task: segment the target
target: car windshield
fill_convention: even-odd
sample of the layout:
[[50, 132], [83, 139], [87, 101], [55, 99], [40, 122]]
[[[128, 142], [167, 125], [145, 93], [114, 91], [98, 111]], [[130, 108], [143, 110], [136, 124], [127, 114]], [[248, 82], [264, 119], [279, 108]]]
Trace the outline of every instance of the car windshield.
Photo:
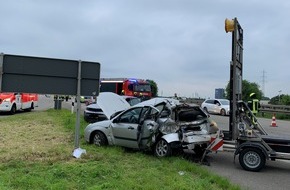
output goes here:
[[221, 104], [224, 105], [229, 105], [229, 100], [220, 100]]
[[137, 104], [141, 102], [141, 99], [139, 98], [133, 98], [129, 99], [126, 99], [127, 102], [132, 106]]
[[151, 90], [151, 88], [149, 84], [137, 84], [139, 85], [134, 85], [134, 91], [139, 92], [150, 92]]

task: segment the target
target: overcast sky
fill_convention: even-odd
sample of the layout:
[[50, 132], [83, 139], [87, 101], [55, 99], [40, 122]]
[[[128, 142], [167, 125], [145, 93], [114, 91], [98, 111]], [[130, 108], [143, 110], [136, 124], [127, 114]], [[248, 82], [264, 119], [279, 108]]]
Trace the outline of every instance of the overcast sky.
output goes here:
[[100, 62], [101, 66], [101, 77], [131, 77], [154, 80], [157, 84], [159, 89], [159, 95], [166, 96], [173, 96], [175, 92], [180, 96], [208, 98], [214, 96], [215, 88], [225, 88], [229, 80], [231, 53], [231, 33], [226, 33], [224, 29], [224, 22], [226, 18], [232, 19], [236, 17], [244, 31], [244, 42], [243, 79], [259, 84], [264, 93], [270, 98], [279, 94], [290, 94], [290, 66], [290, 1], [284, 0], [269, 1], [261, 0], [145, 0], [82, 0], [0, 0], [0, 16], [1, 20], [0, 39], [0, 52], [8, 54]]

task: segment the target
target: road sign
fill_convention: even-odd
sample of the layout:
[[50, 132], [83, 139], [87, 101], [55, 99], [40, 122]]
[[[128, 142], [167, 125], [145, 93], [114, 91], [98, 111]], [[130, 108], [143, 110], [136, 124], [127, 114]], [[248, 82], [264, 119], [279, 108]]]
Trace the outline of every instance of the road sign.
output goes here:
[[80, 95], [89, 96], [96, 96], [99, 94], [100, 74], [100, 64], [96, 62], [92, 62], [68, 60], [51, 58], [33, 57], [28, 56], [10, 55], [1, 53], [0, 56], [0, 92], [20, 92], [44, 94], [53, 94], [76, 95], [77, 99], [77, 118], [75, 132], [75, 152], [79, 153], [80, 147], [79, 149], [80, 125]]
[[35, 57], [14, 55], [0, 54], [0, 71], [2, 70], [0, 78], [0, 91], [7, 92], [21, 92], [45, 94], [53, 94], [76, 95], [77, 91], [79, 66], [81, 62], [81, 87], [80, 94], [86, 96], [98, 95], [99, 91], [100, 69], [100, 64], [97, 62], [91, 62], [70, 60], [50, 58]]

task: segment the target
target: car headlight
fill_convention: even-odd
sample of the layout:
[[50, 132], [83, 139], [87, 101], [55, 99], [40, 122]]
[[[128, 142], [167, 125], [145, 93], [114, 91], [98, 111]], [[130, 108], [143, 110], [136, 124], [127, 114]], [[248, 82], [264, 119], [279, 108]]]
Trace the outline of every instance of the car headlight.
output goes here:
[[11, 102], [11, 98], [6, 98], [8, 99], [4, 99], [3, 102]]

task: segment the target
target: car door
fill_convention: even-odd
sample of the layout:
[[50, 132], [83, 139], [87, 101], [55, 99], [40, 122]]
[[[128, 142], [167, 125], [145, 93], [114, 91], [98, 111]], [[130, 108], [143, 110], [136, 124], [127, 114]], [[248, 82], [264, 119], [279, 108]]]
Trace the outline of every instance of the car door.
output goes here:
[[14, 93], [15, 97], [15, 101], [17, 109], [17, 110], [21, 109], [23, 101], [22, 100], [22, 93]]
[[213, 113], [214, 111], [214, 103], [213, 105], [214, 101], [212, 100], [207, 100], [206, 103], [207, 103], [206, 108], [207, 106], [207, 110], [209, 113]]
[[221, 103], [217, 100], [214, 100], [213, 108], [213, 112], [219, 114], [220, 112], [221, 107]]
[[131, 148], [139, 148], [138, 141], [137, 142], [138, 127], [140, 118], [140, 114], [142, 111], [142, 107], [135, 107], [128, 110], [115, 119], [114, 120], [112, 124], [112, 130], [115, 142], [116, 145]]
[[139, 148], [146, 148], [152, 145], [155, 141], [155, 137], [159, 124], [158, 126], [157, 120], [160, 116], [160, 112], [157, 108], [149, 106], [147, 106], [142, 110], [140, 120], [140, 124], [138, 130], [138, 136], [137, 134], [138, 140]]

